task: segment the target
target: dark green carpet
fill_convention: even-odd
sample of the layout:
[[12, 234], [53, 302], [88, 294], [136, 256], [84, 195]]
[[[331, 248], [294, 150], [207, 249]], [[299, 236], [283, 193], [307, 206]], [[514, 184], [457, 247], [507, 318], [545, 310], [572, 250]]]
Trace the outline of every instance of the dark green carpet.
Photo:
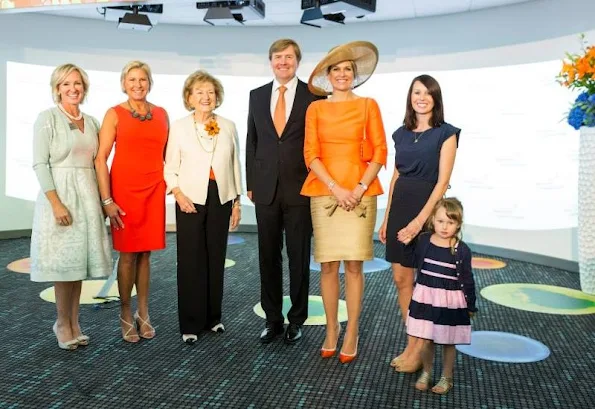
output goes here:
[[[499, 270], [476, 270], [479, 313], [474, 321], [474, 329], [511, 332], [533, 338], [546, 344], [553, 352], [547, 360], [528, 364], [507, 364], [485, 361], [458, 354], [454, 389], [445, 397], [414, 391], [415, 376], [396, 373], [387, 364], [404, 345], [405, 336], [396, 304], [395, 292], [390, 271], [367, 274], [358, 359], [349, 365], [341, 365], [337, 359], [322, 360], [317, 353], [323, 339], [323, 327], [305, 327], [303, 342], [290, 347], [279, 341], [265, 346], [257, 341], [264, 322], [251, 311], [260, 298], [255, 234], [242, 234], [245, 243], [228, 246], [228, 257], [237, 263], [226, 271], [223, 321], [227, 330], [225, 334], [204, 333], [195, 346], [187, 346], [181, 342], [178, 332], [176, 301], [175, 236], [168, 235], [168, 250], [153, 254], [152, 261], [151, 319], [157, 330], [157, 338], [134, 345], [121, 341], [116, 302], [101, 308], [81, 306], [81, 324], [92, 338], [90, 346], [71, 352], [59, 350], [51, 329], [55, 316], [55, 306], [39, 299], [39, 292], [50, 285], [30, 282], [28, 275], [13, 273], [4, 268], [9, 262], [28, 256], [29, 239], [0, 240], [0, 408], [392, 408], [591, 408], [595, 406], [593, 379], [595, 372], [595, 315], [567, 316], [541, 314], [515, 310], [481, 299], [478, 289], [492, 284], [514, 282], [542, 283], [578, 289], [578, 274], [509, 260], [506, 268]], [[312, 271], [310, 294], [319, 295], [319, 274]], [[382, 257], [385, 249], [377, 243], [376, 256]]]

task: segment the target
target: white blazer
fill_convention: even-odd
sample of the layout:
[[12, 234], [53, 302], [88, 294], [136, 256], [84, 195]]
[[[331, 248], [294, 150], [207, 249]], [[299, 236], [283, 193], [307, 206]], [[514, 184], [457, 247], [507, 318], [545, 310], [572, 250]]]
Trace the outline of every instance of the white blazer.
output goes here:
[[213, 153], [207, 152], [212, 150], [212, 145], [202, 146], [199, 142], [194, 123], [193, 113], [174, 122], [171, 126], [166, 151], [164, 173], [168, 195], [176, 186], [195, 204], [205, 205], [207, 196], [210, 171], [211, 166], [216, 179], [221, 205], [238, 197], [242, 192], [242, 187], [239, 156], [239, 141], [235, 123], [217, 114], [216, 118], [220, 131], [216, 137], [216, 146]]

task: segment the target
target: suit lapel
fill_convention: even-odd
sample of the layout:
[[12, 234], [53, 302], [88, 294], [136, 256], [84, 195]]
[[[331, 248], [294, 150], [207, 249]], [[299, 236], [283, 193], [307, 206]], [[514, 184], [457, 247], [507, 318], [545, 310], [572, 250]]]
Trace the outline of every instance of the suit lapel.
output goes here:
[[295, 96], [293, 103], [291, 112], [286, 125], [285, 129], [287, 129], [288, 125], [295, 120], [296, 116], [299, 116], [298, 112], [302, 109], [302, 105], [306, 95], [306, 89], [303, 83], [298, 79]]

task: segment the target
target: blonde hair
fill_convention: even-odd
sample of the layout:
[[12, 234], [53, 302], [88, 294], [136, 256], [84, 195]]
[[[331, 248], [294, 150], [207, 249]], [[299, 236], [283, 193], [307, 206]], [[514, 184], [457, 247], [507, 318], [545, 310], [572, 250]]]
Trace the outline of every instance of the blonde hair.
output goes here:
[[457, 230], [455, 234], [454, 241], [451, 245], [451, 251], [454, 255], [454, 249], [457, 243], [462, 240], [462, 230], [461, 232], [463, 221], [463, 204], [455, 197], [449, 197], [447, 198], [443, 198], [438, 201], [435, 206], [430, 217], [427, 222], [426, 227], [430, 232], [434, 233], [434, 220], [437, 212], [440, 208], [444, 208], [448, 218], [458, 224]]
[[188, 76], [184, 83], [183, 90], [183, 101], [185, 108], [189, 111], [196, 109], [189, 104], [189, 99], [194, 86], [198, 83], [210, 83], [214, 86], [216, 99], [215, 108], [221, 106], [224, 96], [224, 90], [220, 81], [206, 71], [198, 70]]
[[52, 92], [52, 96], [55, 103], [61, 103], [61, 97], [58, 91], [59, 87], [64, 81], [72, 72], [77, 71], [81, 78], [83, 86], [83, 92], [84, 94], [81, 103], [85, 101], [90, 84], [88, 77], [85, 71], [82, 68], [70, 63], [59, 65], [51, 74], [50, 84]]
[[126, 77], [129, 73], [131, 71], [135, 69], [142, 69], [146, 73], [149, 83], [149, 87], [148, 91], [152, 91], [151, 90], [153, 83], [152, 74], [149, 65], [141, 61], [135, 60], [126, 64], [122, 70], [121, 75], [121, 87], [123, 92], [126, 93], [125, 89], [124, 84]]
[[269, 49], [269, 60], [272, 60], [272, 55], [275, 53], [280, 52], [286, 49], [292, 45], [298, 62], [298, 65], [301, 61], [302, 56], [300, 48], [298, 44], [294, 40], [290, 39], [279, 39], [272, 44]]

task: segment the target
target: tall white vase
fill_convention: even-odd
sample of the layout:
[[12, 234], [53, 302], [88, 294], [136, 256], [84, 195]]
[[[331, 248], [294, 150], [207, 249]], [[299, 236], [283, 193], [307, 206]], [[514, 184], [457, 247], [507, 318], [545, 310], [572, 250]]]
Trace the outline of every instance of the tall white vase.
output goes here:
[[578, 200], [578, 236], [580, 280], [581, 290], [586, 293], [595, 294], [595, 127], [580, 127], [579, 163]]

